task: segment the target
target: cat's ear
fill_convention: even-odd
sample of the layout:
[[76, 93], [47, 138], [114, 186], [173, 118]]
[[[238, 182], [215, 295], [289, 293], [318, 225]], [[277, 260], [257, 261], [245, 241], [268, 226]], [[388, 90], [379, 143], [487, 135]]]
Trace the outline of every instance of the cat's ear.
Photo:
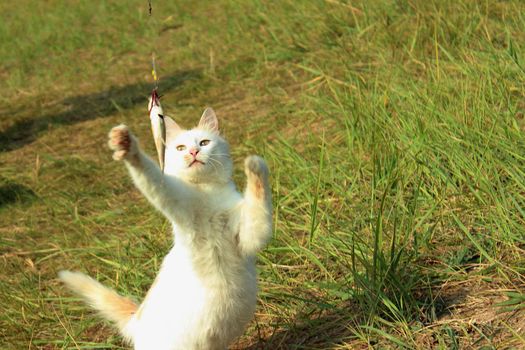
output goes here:
[[182, 131], [182, 128], [171, 118], [167, 116], [164, 116], [164, 119], [166, 131], [166, 140], [168, 141], [174, 138], [178, 134]]
[[213, 109], [209, 107], [204, 110], [199, 123], [198, 128], [207, 130], [218, 133], [219, 132], [218, 121], [215, 113]]

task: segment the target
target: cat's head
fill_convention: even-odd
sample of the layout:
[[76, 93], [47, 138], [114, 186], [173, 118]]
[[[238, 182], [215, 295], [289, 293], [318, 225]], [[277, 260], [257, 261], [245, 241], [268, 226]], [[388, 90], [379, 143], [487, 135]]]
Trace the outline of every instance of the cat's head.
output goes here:
[[200, 183], [227, 182], [230, 178], [232, 173], [232, 161], [230, 155], [228, 143], [219, 135], [218, 122], [215, 112], [211, 108], [207, 108], [202, 115], [198, 126], [190, 130], [184, 130], [174, 121], [170, 117], [165, 117], [166, 137], [165, 173], [179, 177], [191, 182]]

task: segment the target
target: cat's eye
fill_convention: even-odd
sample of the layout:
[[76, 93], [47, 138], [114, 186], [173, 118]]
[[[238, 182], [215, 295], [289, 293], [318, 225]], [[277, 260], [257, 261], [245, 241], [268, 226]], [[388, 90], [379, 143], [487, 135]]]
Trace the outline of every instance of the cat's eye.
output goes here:
[[179, 145], [175, 148], [179, 151], [182, 151], [186, 149], [186, 146], [184, 145]]
[[205, 140], [201, 140], [199, 144], [201, 146], [205, 146], [209, 144], [210, 142], [210, 140], [204, 139]]

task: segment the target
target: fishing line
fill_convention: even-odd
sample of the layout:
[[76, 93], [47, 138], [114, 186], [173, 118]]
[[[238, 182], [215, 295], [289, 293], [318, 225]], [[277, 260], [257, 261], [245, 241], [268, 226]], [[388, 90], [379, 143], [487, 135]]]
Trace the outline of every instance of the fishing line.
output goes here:
[[155, 53], [153, 51], [151, 57], [152, 69], [152, 73], [151, 71], [154, 81], [154, 90], [157, 90], [158, 88], [158, 77], [156, 69]]

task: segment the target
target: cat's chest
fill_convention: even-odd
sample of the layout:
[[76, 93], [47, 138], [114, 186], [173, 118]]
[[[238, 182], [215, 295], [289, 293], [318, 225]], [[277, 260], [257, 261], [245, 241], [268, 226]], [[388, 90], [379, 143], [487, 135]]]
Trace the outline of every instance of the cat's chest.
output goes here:
[[198, 201], [194, 201], [187, 209], [186, 214], [186, 221], [182, 228], [190, 231], [197, 236], [206, 237], [210, 235], [214, 236], [221, 233], [223, 234], [232, 233], [237, 229], [240, 213], [240, 201], [236, 198], [227, 198], [222, 200], [214, 199], [202, 199]]
[[208, 236], [209, 234], [226, 233], [234, 230], [237, 214], [234, 208], [223, 210], [204, 210], [202, 208], [199, 210], [195, 210], [190, 217], [190, 221], [191, 229], [203, 236]]
[[180, 243], [179, 247], [188, 258], [190, 269], [200, 281], [210, 286], [221, 286], [227, 282], [246, 269], [237, 250], [240, 216], [239, 206], [218, 206], [210, 207], [202, 206], [190, 214], [190, 220], [186, 225], [175, 227], [175, 246]]

